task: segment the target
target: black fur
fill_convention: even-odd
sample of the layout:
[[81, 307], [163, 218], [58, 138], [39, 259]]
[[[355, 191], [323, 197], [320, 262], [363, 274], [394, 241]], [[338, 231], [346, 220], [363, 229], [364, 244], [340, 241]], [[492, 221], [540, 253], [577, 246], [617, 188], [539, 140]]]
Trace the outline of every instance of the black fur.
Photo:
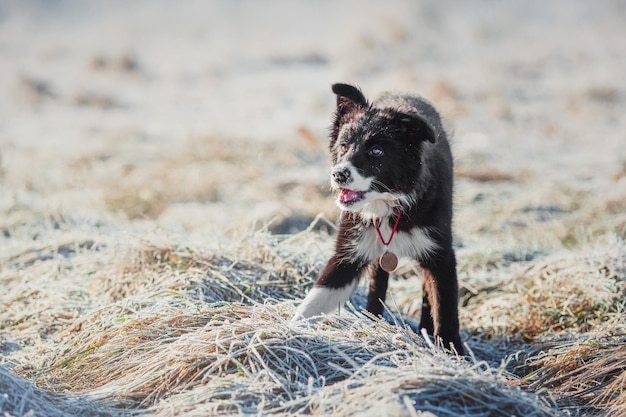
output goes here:
[[[371, 238], [376, 221], [388, 222], [388, 231], [400, 214], [397, 236], [391, 246], [395, 251], [410, 253], [420, 264], [424, 272], [424, 294], [421, 324], [436, 341], [448, 348], [453, 347], [460, 355], [464, 352], [459, 333], [456, 263], [452, 240], [453, 163], [448, 141], [437, 112], [427, 101], [415, 96], [387, 94], [370, 104], [360, 90], [348, 84], [334, 84], [331, 89], [337, 96], [337, 106], [331, 128], [329, 147], [332, 163], [331, 184], [339, 193], [338, 204], [343, 211], [336, 243], [336, 250], [314, 286], [339, 290], [353, 284], [367, 270], [370, 290], [366, 309], [376, 315], [382, 315], [389, 274], [380, 268], [377, 256], [384, 248]], [[421, 249], [411, 249], [412, 245]]]

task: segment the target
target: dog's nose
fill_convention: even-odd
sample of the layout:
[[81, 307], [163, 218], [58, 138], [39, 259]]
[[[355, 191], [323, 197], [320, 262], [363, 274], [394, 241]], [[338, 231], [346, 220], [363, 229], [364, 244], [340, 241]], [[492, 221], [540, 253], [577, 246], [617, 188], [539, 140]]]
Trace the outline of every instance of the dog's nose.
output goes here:
[[334, 181], [338, 184], [342, 185], [346, 184], [350, 182], [351, 178], [350, 170], [346, 167], [340, 167], [334, 169], [331, 174]]

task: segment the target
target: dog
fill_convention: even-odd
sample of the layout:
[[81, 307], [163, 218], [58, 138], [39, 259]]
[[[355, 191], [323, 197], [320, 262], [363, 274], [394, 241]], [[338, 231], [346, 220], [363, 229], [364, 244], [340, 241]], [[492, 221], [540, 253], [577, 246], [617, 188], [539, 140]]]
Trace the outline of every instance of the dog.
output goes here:
[[332, 163], [330, 179], [332, 188], [337, 194], [336, 202], [341, 211], [340, 221], [334, 253], [316, 281], [314, 286], [297, 309], [294, 321], [329, 313], [344, 305], [356, 288], [363, 272], [369, 277], [369, 291], [366, 309], [374, 316], [382, 315], [388, 285], [389, 273], [396, 268], [398, 256], [411, 258], [418, 261], [423, 271], [423, 299], [420, 327], [433, 336], [436, 343], [464, 356], [464, 350], [459, 333], [458, 304], [458, 285], [452, 235], [453, 197], [453, 162], [449, 143], [438, 113], [430, 103], [418, 96], [386, 93], [372, 103], [368, 102], [361, 90], [351, 85], [338, 83], [331, 86], [337, 100], [331, 129], [329, 147]]

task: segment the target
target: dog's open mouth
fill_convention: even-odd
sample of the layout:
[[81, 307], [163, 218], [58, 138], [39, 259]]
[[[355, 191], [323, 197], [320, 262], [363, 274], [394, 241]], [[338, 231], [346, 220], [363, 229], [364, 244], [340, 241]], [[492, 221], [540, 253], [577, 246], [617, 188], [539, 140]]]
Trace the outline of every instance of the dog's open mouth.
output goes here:
[[341, 188], [339, 191], [338, 199], [342, 204], [349, 205], [353, 204], [361, 200], [365, 197], [366, 192], [362, 191], [358, 191], [346, 189]]

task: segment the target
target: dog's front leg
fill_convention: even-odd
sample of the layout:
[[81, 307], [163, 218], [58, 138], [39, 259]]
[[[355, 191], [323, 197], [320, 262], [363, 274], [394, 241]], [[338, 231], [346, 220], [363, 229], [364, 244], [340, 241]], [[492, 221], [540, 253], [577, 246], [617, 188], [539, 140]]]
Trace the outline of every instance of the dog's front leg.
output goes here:
[[298, 308], [293, 320], [298, 320], [332, 312], [342, 307], [356, 289], [364, 265], [341, 259], [334, 255], [329, 261], [322, 273], [311, 290]]
[[370, 264], [368, 272], [369, 272], [369, 291], [367, 305], [367, 311], [376, 316], [382, 316], [384, 308], [384, 304], [388, 287], [389, 273], [383, 270], [377, 262]]

